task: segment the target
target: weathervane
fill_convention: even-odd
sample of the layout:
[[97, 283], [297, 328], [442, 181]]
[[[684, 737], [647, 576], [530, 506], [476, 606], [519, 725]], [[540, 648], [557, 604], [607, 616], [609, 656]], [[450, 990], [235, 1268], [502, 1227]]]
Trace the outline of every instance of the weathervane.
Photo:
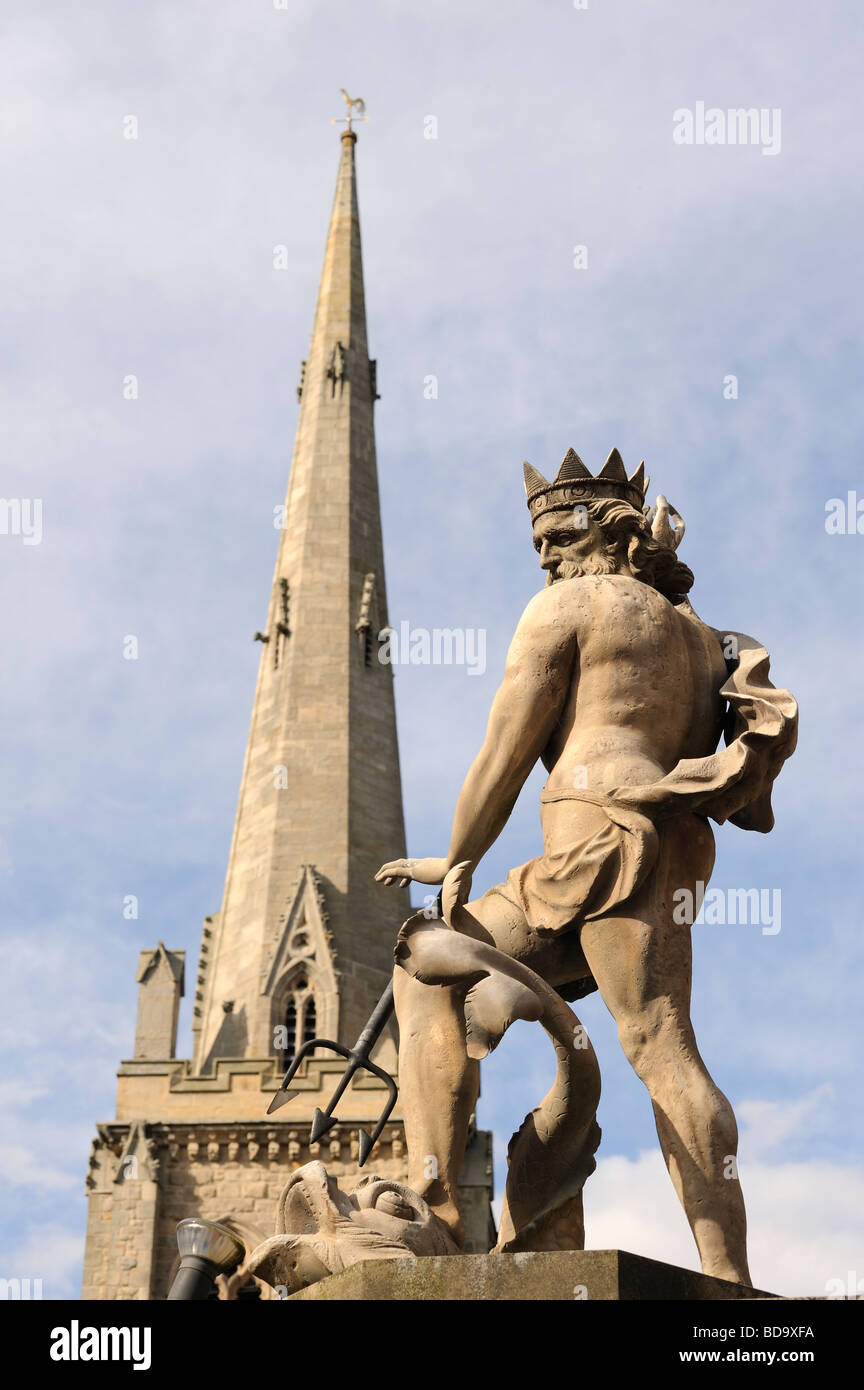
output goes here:
[[340, 89], [347, 108], [347, 116], [340, 118], [331, 118], [333, 124], [345, 122], [348, 133], [352, 128], [352, 120], [368, 121], [368, 117], [365, 113], [365, 101], [361, 98], [350, 98], [345, 88]]

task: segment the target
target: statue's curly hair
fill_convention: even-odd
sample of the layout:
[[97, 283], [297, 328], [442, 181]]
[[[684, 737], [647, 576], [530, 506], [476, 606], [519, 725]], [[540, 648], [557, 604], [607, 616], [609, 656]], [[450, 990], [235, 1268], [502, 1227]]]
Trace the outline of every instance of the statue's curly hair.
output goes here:
[[616, 558], [625, 554], [634, 577], [657, 590], [674, 604], [682, 603], [695, 581], [691, 570], [676, 557], [675, 551], [655, 540], [645, 515], [628, 503], [615, 499], [596, 499], [587, 503], [586, 508], [589, 518], [601, 528], [606, 537], [605, 554]]

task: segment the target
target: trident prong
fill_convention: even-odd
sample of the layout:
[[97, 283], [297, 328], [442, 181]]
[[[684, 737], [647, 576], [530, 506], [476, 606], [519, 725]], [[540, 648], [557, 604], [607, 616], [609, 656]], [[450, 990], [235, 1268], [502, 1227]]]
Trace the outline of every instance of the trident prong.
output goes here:
[[327, 1049], [346, 1059], [348, 1064], [325, 1110], [315, 1109], [310, 1134], [310, 1143], [315, 1143], [340, 1121], [333, 1112], [356, 1072], [362, 1069], [370, 1072], [385, 1083], [389, 1094], [382, 1113], [370, 1134], [361, 1127], [359, 1131], [358, 1167], [362, 1167], [381, 1134], [398, 1099], [398, 1088], [392, 1076], [370, 1059], [371, 1051], [393, 1010], [393, 985], [390, 981], [352, 1049], [329, 1039], [312, 1039], [303, 1044], [292, 1061], [275, 1096], [268, 1107], [267, 1114], [271, 1114], [300, 1093], [290, 1089], [290, 1084], [303, 1060], [317, 1048]]

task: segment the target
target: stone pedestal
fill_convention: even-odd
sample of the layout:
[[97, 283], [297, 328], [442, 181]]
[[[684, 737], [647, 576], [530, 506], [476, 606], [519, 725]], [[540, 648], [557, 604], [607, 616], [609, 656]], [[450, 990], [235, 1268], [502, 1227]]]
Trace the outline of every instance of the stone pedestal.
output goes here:
[[731, 1300], [772, 1298], [770, 1294], [622, 1251], [602, 1250], [415, 1258], [363, 1262], [292, 1295], [294, 1301], [508, 1301]]

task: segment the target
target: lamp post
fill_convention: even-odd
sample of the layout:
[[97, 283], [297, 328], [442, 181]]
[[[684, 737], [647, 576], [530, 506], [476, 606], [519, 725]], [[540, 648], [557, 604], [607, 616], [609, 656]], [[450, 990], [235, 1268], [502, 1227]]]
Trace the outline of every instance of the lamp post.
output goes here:
[[203, 1300], [208, 1298], [218, 1274], [227, 1272], [238, 1264], [245, 1252], [245, 1246], [230, 1229], [218, 1223], [195, 1217], [182, 1220], [177, 1227], [177, 1240], [181, 1263], [168, 1295], [168, 1300]]

